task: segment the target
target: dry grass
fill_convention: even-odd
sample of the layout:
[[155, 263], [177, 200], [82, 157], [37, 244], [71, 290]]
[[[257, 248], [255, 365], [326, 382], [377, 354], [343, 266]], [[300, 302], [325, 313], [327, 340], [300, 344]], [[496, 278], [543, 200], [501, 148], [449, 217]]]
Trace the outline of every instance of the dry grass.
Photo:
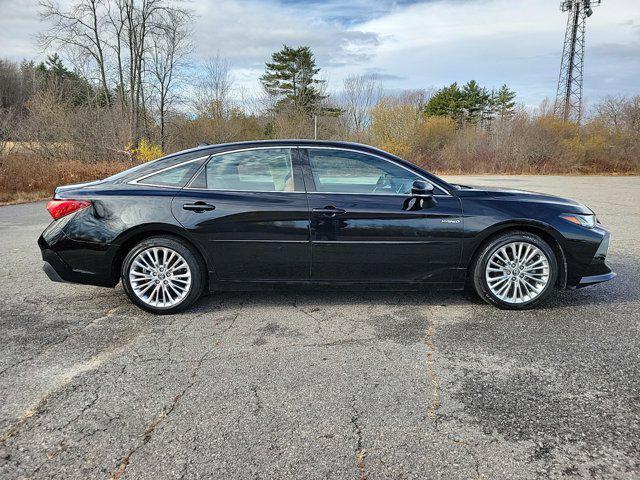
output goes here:
[[134, 164], [125, 162], [110, 162], [106, 161], [91, 163], [76, 161], [55, 161], [43, 160], [31, 155], [9, 155], [0, 157], [0, 205], [21, 203], [51, 198], [55, 187], [62, 185], [85, 182], [107, 177], [130, 167]]

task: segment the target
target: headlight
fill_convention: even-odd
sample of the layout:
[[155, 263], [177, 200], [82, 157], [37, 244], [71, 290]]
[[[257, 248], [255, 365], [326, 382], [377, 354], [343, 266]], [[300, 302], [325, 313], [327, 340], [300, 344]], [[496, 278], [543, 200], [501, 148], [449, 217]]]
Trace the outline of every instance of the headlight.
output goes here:
[[588, 228], [593, 228], [596, 224], [596, 216], [592, 214], [562, 214], [560, 217], [572, 223]]

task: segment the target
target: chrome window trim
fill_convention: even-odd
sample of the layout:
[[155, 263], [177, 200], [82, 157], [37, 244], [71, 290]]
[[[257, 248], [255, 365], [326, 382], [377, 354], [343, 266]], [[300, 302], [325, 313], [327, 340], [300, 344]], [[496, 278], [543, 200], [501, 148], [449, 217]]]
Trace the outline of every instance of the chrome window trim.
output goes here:
[[[213, 189], [195, 188], [190, 186], [198, 175], [207, 165], [211, 158], [230, 153], [234, 153], [244, 151], [268, 149], [304, 149], [308, 150], [313, 149], [336, 150], [358, 153], [371, 156], [386, 161], [402, 168], [422, 179], [431, 183], [445, 195], [433, 194], [436, 196], [453, 196], [439, 185], [434, 183], [429, 179], [410, 169], [392, 160], [370, 152], [363, 152], [359, 150], [350, 148], [323, 146], [307, 146], [303, 145], [285, 146], [277, 146], [271, 145], [269, 146], [253, 147], [241, 148], [217, 153], [200, 157], [173, 165], [148, 174], [128, 182], [127, 184], [182, 190], [182, 189], [195, 191], [214, 192], [268, 193], [305, 194], [327, 194], [350, 195], [371, 195], [389, 197], [397, 196], [404, 197], [411, 196], [407, 194], [364, 193], [301, 191], [285, 191], [281, 192], [270, 190], [248, 190], [226, 189]], [[202, 160], [206, 159], [202, 166], [196, 171], [185, 187], [181, 187], [144, 183], [138, 183], [150, 176], [190, 163]], [[290, 158], [291, 164], [293, 159]]]
[[228, 192], [251, 193], [262, 193], [285, 194], [307, 194], [307, 192], [301, 191], [286, 191], [264, 190], [248, 190], [226, 189], [209, 189], [193, 187], [186, 188], [185, 186], [184, 190], [194, 191], [211, 192]]
[[[338, 147], [322, 146], [301, 146], [299, 147], [308, 150], [330, 150], [347, 151], [378, 158], [408, 171], [419, 178], [432, 184], [438, 189], [443, 192], [444, 195], [434, 194], [436, 196], [452, 196], [451, 193], [429, 179], [410, 169], [409, 168], [383, 156], [368, 152], [363, 152], [355, 149]], [[327, 194], [363, 195], [399, 196], [410, 196], [410, 194], [391, 194], [365, 193], [333, 192], [325, 192], [315, 191], [306, 193]], [[309, 168], [312, 169], [312, 168], [309, 160]]]
[[[132, 185], [150, 186], [164, 188], [178, 189], [182, 189], [184, 187], [180, 186], [163, 185], [147, 183], [141, 183], [144, 179], [157, 174], [163, 173], [172, 169], [180, 167], [188, 164], [206, 159], [210, 157], [210, 155], [206, 155], [204, 156], [189, 160], [173, 165], [164, 168], [150, 173], [142, 176], [126, 183]], [[192, 181], [195, 176], [200, 170], [200, 167], [198, 169], [187, 183], [186, 186]]]
[[292, 150], [300, 147], [296, 145], [297, 146], [273, 146], [251, 147], [243, 148], [221, 152], [210, 155], [208, 159], [196, 172], [184, 188], [186, 190], [213, 192], [219, 191], [224, 192], [237, 192], [276, 193], [308, 193], [304, 191], [295, 191], [259, 190], [218, 189], [214, 189], [191, 187], [191, 185], [202, 171], [205, 170], [208, 164], [213, 158], [218, 156], [246, 151], [272, 149], [280, 149], [289, 150], [289, 160], [292, 178], [294, 175], [294, 171]]

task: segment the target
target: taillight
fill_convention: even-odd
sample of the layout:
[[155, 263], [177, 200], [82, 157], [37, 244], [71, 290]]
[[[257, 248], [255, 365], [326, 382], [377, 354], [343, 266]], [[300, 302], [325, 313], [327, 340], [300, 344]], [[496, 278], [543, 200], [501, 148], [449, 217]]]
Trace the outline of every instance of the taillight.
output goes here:
[[46, 208], [53, 218], [55, 220], [65, 216], [79, 210], [91, 206], [90, 202], [85, 201], [71, 200], [52, 200], [47, 203]]

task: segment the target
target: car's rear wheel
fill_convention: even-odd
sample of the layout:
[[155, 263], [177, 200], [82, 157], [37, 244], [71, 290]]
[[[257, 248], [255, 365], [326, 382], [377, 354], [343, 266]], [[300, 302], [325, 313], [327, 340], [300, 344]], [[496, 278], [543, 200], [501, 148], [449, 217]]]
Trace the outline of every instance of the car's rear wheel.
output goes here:
[[554, 252], [546, 242], [536, 235], [526, 232], [510, 232], [493, 238], [484, 246], [476, 258], [473, 270], [473, 282], [475, 290], [482, 299], [501, 308], [510, 309], [524, 309], [534, 307], [544, 300], [552, 291], [558, 275], [558, 265]]
[[155, 236], [139, 242], [127, 255], [123, 263], [121, 277], [124, 288], [131, 300], [142, 309], [159, 314], [168, 314], [175, 313], [192, 305], [201, 295], [205, 284], [204, 275], [205, 269], [198, 255], [189, 244], [174, 237], [164, 236]]

